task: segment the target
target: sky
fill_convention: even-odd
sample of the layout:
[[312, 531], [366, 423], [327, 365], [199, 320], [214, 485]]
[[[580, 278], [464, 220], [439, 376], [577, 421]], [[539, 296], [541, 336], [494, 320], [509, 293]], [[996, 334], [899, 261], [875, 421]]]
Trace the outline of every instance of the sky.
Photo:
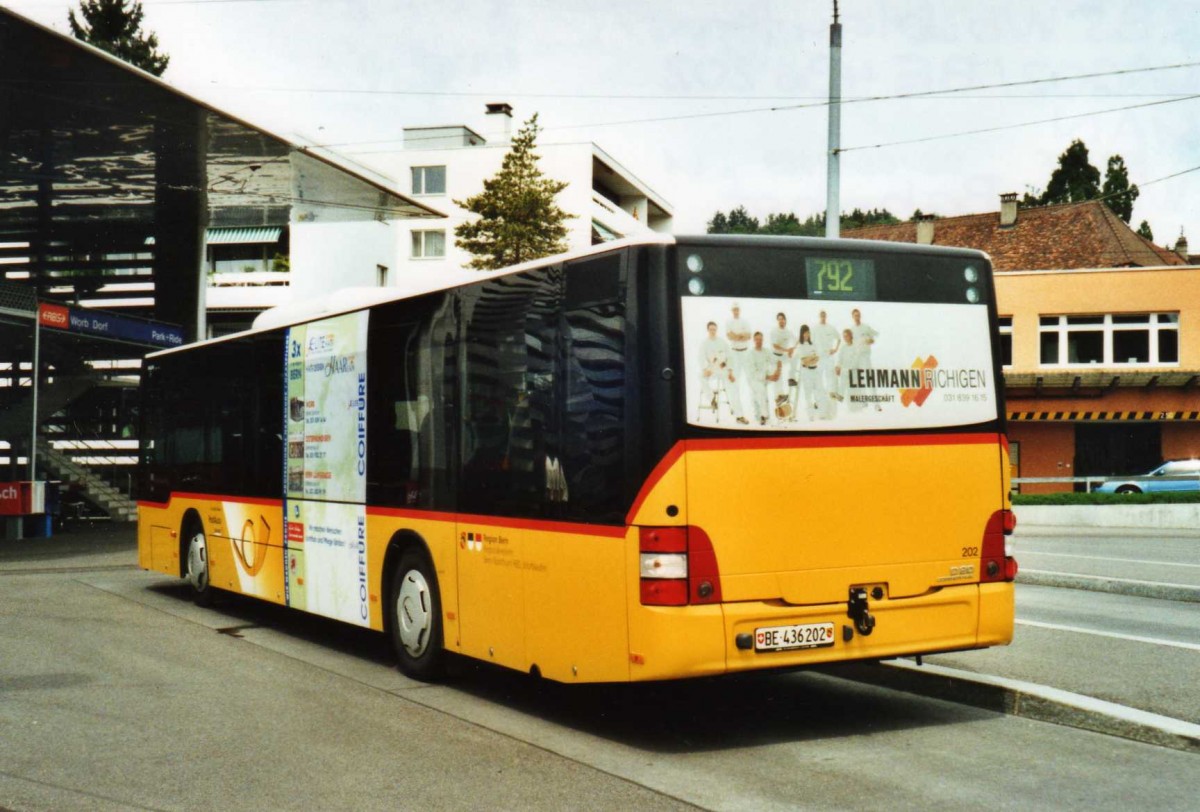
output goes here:
[[[155, 32], [172, 61], [163, 79], [204, 101], [279, 134], [302, 136], [369, 165], [372, 155], [400, 148], [403, 127], [464, 123], [487, 137], [498, 130], [484, 115], [485, 102], [509, 102], [517, 125], [538, 112], [542, 143], [594, 141], [672, 206], [677, 234], [702, 232], [715, 211], [744, 206], [754, 216], [793, 211], [802, 219], [825, 209], [830, 0], [607, 0], [144, 0], [144, 29]], [[1131, 224], [1149, 221], [1157, 244], [1173, 244], [1183, 230], [1196, 253], [1200, 237], [1200, 98], [1173, 100], [1176, 96], [1200, 95], [1200, 64], [1145, 71], [1200, 62], [1200, 4], [1192, 0], [841, 0], [843, 99], [851, 100], [1122, 71], [1117, 75], [897, 99], [846, 102], [842, 109], [841, 209], [885, 208], [905, 220], [918, 208], [944, 216], [998, 211], [1000, 193], [1043, 189], [1061, 154], [1075, 138], [1086, 142], [1092, 164], [1104, 171], [1109, 155], [1120, 154], [1141, 191]], [[16, 12], [67, 33], [66, 0], [0, 0]], [[1156, 102], [1153, 106], [1093, 115], [1084, 114]]]

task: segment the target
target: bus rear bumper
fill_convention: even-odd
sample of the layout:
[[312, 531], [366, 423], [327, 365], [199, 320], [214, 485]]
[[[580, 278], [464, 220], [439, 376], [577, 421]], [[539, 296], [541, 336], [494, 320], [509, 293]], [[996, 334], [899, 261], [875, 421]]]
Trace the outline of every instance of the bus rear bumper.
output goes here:
[[[1013, 586], [1010, 582], [947, 587], [925, 595], [900, 599], [868, 600], [867, 609], [875, 623], [865, 635], [849, 612], [849, 603], [809, 606], [793, 606], [772, 602], [725, 603], [724, 612], [728, 672], [866, 659], [878, 659], [1005, 644], [1011, 641], [1013, 624]], [[776, 644], [796, 646], [772, 650], [768, 648], [773, 638]], [[811, 627], [809, 634], [797, 634], [794, 627]], [[832, 639], [826, 637], [831, 623]]]
[[[861, 634], [849, 612], [849, 602], [798, 607], [778, 601], [727, 602], [719, 605], [679, 607], [640, 607], [631, 617], [631, 681], [671, 679], [780, 668], [793, 668], [836, 662], [912, 656], [1006, 644], [1012, 640], [1014, 591], [1012, 582], [949, 586], [921, 596], [895, 599], [868, 600], [867, 608], [875, 622], [869, 634]], [[810, 627], [829, 635], [802, 647], [766, 650], [759, 644], [759, 633], [769, 636], [771, 630], [794, 630], [798, 627]]]

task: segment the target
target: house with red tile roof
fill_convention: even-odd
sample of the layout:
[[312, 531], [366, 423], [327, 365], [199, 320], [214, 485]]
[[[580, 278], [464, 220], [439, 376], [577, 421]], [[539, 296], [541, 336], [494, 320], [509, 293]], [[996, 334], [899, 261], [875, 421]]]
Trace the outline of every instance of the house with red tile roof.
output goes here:
[[843, 237], [977, 248], [990, 254], [996, 272], [1038, 270], [1070, 270], [1088, 268], [1144, 267], [1188, 264], [1185, 241], [1184, 256], [1160, 247], [1138, 235], [1105, 204], [1099, 200], [1021, 209], [1014, 193], [1001, 195], [1001, 211], [941, 218], [932, 217], [891, 225], [866, 227], [843, 232]]
[[1060, 482], [1019, 482], [1022, 493], [1084, 489], [1086, 479], [1148, 471], [1165, 459], [1200, 458], [1200, 268], [1182, 236], [1172, 252], [1138, 236], [1101, 201], [1021, 209], [1015, 194], [1001, 195], [1001, 211], [862, 228], [842, 232], [844, 238], [898, 241], [977, 248], [993, 257], [1014, 479], [1056, 479]]

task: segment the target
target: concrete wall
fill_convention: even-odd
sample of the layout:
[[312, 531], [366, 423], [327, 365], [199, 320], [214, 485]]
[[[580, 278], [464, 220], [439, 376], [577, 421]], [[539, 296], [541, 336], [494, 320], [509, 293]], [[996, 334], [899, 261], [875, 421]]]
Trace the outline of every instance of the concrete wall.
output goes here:
[[1082, 505], [1060, 506], [1015, 506], [1014, 510], [1018, 518], [1017, 533], [1023, 528], [1116, 528], [1152, 530], [1156, 529], [1190, 531], [1200, 539], [1200, 504], [1162, 505]]
[[372, 287], [377, 285], [377, 265], [389, 267], [389, 274], [396, 275], [396, 229], [391, 223], [371, 220], [354, 222], [292, 222], [291, 227], [291, 302], [328, 294], [332, 290], [349, 287]]

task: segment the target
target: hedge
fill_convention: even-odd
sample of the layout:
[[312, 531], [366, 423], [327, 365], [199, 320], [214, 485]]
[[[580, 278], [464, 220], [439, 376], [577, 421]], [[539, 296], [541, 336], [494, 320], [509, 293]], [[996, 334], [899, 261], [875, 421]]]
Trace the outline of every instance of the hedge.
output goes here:
[[1124, 494], [1092, 493], [1066, 492], [1068, 493], [1034, 494], [1025, 495], [1013, 494], [1012, 501], [1014, 506], [1029, 505], [1128, 505], [1153, 504], [1183, 504], [1200, 503], [1200, 492], [1179, 492]]

